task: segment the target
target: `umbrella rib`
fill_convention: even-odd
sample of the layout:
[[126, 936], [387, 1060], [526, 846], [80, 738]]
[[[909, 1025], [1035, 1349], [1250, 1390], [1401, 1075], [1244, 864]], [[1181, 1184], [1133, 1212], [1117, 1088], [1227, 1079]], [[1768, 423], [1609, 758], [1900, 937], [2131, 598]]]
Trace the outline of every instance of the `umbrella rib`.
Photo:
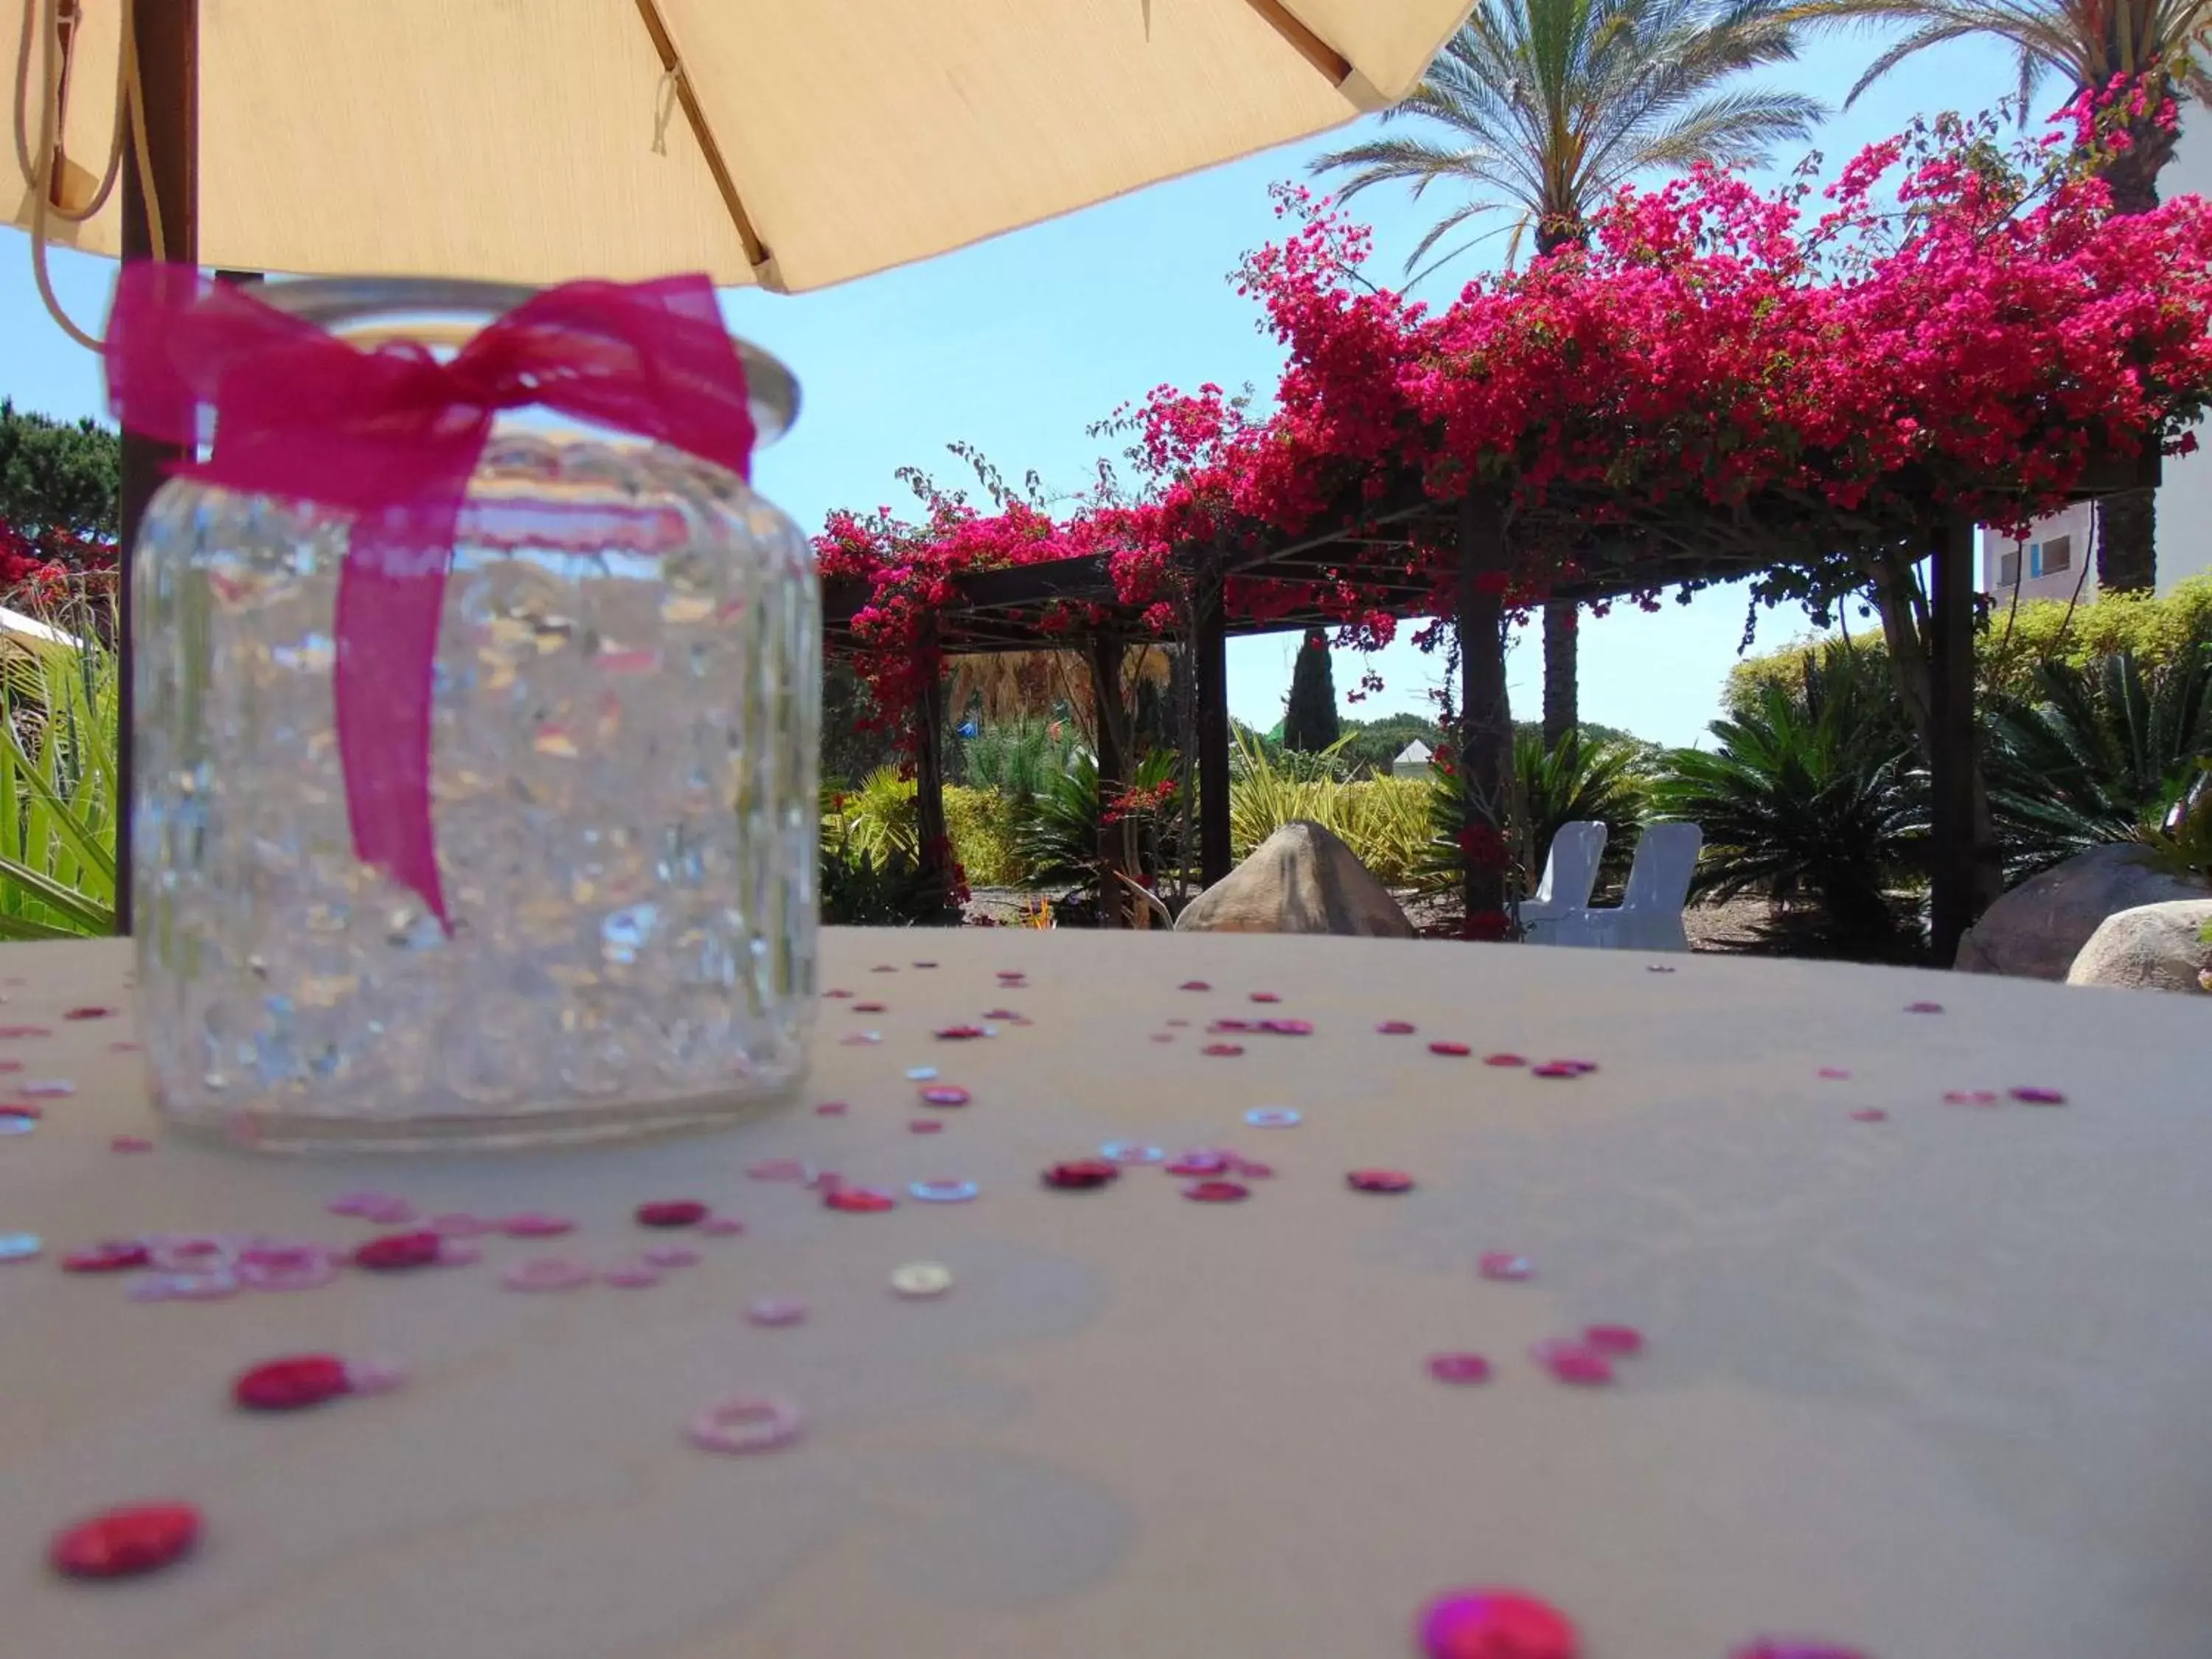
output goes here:
[[1353, 73], [1353, 64], [1293, 15], [1282, 0], [1246, 0], [1250, 8], [1334, 87], [1341, 87]]
[[781, 286], [770, 279], [772, 255], [755, 228], [695, 94], [657, 0], [635, 0], [638, 11], [665, 74], [672, 77], [677, 99], [718, 191], [748, 260], [764, 287]]

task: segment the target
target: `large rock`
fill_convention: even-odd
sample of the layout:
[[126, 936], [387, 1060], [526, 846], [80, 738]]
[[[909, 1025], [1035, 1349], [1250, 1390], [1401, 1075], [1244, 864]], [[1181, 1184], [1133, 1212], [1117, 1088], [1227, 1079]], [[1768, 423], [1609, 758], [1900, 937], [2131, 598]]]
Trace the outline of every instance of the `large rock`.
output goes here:
[[2204, 943], [2203, 930], [2212, 921], [2212, 898], [2141, 906], [2106, 918], [2083, 947], [2066, 976], [2069, 984], [2203, 993], [2198, 977], [2212, 954], [2212, 946]]
[[1390, 894], [1337, 836], [1318, 823], [1298, 819], [1284, 824], [1231, 872], [1188, 905], [1176, 921], [1176, 930], [1328, 934], [1413, 939], [1415, 930]]
[[1960, 970], [2064, 981], [2077, 955], [2107, 916], [2143, 906], [2212, 897], [2205, 888], [2160, 872], [2148, 864], [2147, 849], [2132, 842], [2094, 848], [2031, 878], [2000, 897], [1961, 942], [1955, 962]]

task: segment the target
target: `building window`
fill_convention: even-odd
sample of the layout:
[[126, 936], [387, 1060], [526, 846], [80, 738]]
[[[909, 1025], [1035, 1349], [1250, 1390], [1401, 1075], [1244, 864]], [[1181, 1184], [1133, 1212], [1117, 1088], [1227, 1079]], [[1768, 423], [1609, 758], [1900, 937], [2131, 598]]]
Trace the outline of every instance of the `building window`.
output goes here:
[[2057, 537], [2044, 543], [2030, 544], [2030, 570], [2032, 575], [2039, 577], [2062, 573], [2070, 568], [2070, 537]]
[[2016, 546], [2012, 549], [2000, 551], [1997, 562], [1997, 586], [2010, 586], [2017, 584], [2020, 579], [2020, 549]]

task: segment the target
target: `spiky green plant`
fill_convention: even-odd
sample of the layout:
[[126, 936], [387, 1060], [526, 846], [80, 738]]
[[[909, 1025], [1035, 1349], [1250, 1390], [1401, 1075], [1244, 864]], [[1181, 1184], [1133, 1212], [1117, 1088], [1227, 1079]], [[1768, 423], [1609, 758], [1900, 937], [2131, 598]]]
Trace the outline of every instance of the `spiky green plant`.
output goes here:
[[110, 935], [116, 931], [117, 745], [119, 684], [116, 652], [89, 629], [76, 647], [9, 645], [0, 650], [0, 939], [18, 940]]

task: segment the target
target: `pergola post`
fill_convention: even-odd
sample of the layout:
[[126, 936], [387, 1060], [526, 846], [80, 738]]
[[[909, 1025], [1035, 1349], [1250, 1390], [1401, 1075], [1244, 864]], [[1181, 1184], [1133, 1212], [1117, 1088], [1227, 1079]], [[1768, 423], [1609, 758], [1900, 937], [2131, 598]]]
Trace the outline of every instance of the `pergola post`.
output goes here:
[[1101, 927], [1119, 927], [1127, 925], [1127, 910], [1121, 876], [1129, 869], [1129, 827], [1126, 822], [1106, 822], [1108, 805], [1127, 787], [1128, 744], [1121, 700], [1122, 641], [1112, 630], [1101, 630], [1090, 637], [1086, 652], [1091, 678], [1100, 822], [1097, 828]]
[[[1503, 506], [1494, 496], [1475, 490], [1462, 499], [1456, 613], [1463, 687], [1458, 765], [1466, 823], [1492, 823], [1502, 832], [1506, 790], [1504, 767], [1510, 729], [1504, 654], [1502, 585], [1483, 577], [1504, 572], [1507, 565], [1506, 524]], [[1463, 890], [1468, 918], [1503, 910], [1505, 901], [1505, 871], [1495, 860], [1480, 860], [1469, 854], [1463, 860]]]
[[934, 619], [930, 620], [916, 648], [928, 668], [913, 716], [915, 738], [916, 816], [920, 867], [926, 872], [942, 875], [951, 868], [944, 805], [942, 753], [943, 683]]
[[[130, 150], [121, 170], [120, 254], [125, 261], [161, 256], [172, 264], [197, 264], [198, 0], [167, 0], [133, 7], [125, 13], [138, 63], [145, 121], [144, 146], [150, 177], [143, 178]], [[171, 463], [187, 458], [180, 447], [155, 441], [125, 428], [120, 441], [118, 633], [119, 661], [116, 749], [116, 867], [114, 907], [118, 932], [132, 932], [134, 903], [131, 833], [135, 756], [132, 550], [146, 509]], [[159, 217], [161, 246], [155, 246], [153, 221]]]
[[1982, 845], [1974, 705], [1974, 526], [1954, 514], [1934, 526], [1930, 550], [1929, 653], [1931, 696], [1929, 750], [1931, 799], [1930, 926], [1932, 960], [1941, 967], [1954, 963], [1960, 938], [1977, 917], [1984, 895], [1994, 885], [1983, 866], [1991, 850]]
[[1192, 648], [1196, 716], [1199, 854], [1201, 884], [1210, 886], [1228, 876], [1232, 866], [1231, 821], [1230, 737], [1226, 672], [1226, 622], [1223, 575], [1218, 562], [1208, 562], [1197, 578]]

